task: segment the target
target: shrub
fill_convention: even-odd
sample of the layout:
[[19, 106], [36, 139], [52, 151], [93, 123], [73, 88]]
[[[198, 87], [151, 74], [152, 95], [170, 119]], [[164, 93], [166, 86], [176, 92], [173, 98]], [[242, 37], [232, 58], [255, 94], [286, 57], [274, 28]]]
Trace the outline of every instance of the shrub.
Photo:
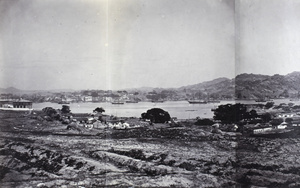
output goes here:
[[215, 123], [211, 120], [207, 118], [203, 118], [205, 119], [198, 119], [195, 123], [195, 125], [209, 125], [209, 126], [214, 124]]
[[142, 119], [148, 119], [153, 123], [165, 123], [171, 120], [170, 116], [168, 112], [163, 110], [163, 109], [158, 108], [154, 108], [149, 110], [145, 113], [142, 113], [141, 115]]
[[71, 112], [70, 107], [67, 105], [63, 105], [61, 111], [62, 113], [66, 114]]

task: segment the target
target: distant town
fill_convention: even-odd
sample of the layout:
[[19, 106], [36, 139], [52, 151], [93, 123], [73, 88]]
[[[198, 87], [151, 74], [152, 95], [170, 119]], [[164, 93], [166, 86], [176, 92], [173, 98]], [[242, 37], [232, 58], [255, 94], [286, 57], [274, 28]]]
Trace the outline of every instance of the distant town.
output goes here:
[[52, 91], [50, 90], [39, 91], [21, 90], [14, 88], [0, 89], [1, 99], [23, 99], [31, 101], [34, 103], [47, 102], [52, 102], [56, 103], [63, 102], [69, 103], [84, 102], [96, 102], [131, 101], [135, 102], [144, 101], [170, 101], [193, 100], [205, 100], [209, 101], [222, 100], [246, 100], [250, 99], [255, 100], [261, 100], [285, 98], [298, 99], [300, 94], [300, 72], [293, 72], [286, 75], [280, 75], [276, 74], [272, 76], [252, 74], [241, 74], [232, 79], [224, 78], [220, 78], [192, 85], [184, 86], [177, 88], [140, 88], [121, 90], [103, 90], [99, 89], [71, 90]]

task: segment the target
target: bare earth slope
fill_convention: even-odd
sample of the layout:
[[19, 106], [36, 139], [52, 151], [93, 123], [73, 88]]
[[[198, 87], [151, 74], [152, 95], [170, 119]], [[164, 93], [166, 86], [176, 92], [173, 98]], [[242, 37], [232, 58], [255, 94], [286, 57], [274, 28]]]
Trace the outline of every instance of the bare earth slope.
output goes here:
[[82, 129], [81, 133], [73, 130], [66, 130], [67, 126], [55, 121], [48, 121], [19, 114], [1, 113], [0, 124], [0, 187], [123, 187], [242, 187], [248, 185], [275, 187], [298, 187], [300, 180], [299, 171], [300, 161], [298, 157], [299, 139], [295, 138], [278, 139], [242, 138], [238, 137], [236, 133], [227, 133], [223, 135], [212, 135], [208, 128], [190, 127], [147, 127], [138, 129], [124, 130], [96, 129]]

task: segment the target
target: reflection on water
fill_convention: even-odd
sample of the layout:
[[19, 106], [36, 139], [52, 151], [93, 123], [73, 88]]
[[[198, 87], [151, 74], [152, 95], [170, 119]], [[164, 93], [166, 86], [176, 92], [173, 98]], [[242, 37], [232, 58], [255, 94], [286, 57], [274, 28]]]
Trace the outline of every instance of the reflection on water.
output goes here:
[[[176, 117], [179, 119], [187, 119], [199, 117], [202, 118], [212, 118], [214, 113], [210, 110], [219, 106], [218, 105], [231, 103], [257, 104], [257, 102], [250, 100], [244, 100], [242, 101], [222, 101], [219, 103], [197, 104], [190, 104], [186, 101], [167, 101], [163, 103], [142, 102], [136, 103], [127, 103], [120, 105], [114, 105], [110, 103], [75, 103], [67, 104], [70, 106], [71, 112], [76, 113], [90, 113], [97, 107], [103, 107], [105, 110], [105, 114], [117, 116], [122, 117], [140, 117], [141, 113], [145, 112], [149, 109], [154, 108], [161, 108], [166, 111], [168, 111], [171, 117]], [[45, 107], [52, 107], [56, 109], [61, 109], [62, 105], [60, 104], [47, 102], [45, 103], [34, 103], [33, 106], [34, 109], [39, 110], [43, 109]], [[273, 101], [275, 104], [286, 103], [290, 103], [289, 99], [277, 99]], [[292, 101], [296, 104], [300, 104], [300, 101]]]

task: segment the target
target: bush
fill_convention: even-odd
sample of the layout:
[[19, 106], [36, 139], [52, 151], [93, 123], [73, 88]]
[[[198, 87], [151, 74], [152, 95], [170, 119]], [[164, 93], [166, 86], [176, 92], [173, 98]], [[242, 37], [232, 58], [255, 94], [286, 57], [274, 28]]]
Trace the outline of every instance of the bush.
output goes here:
[[46, 107], [41, 110], [49, 117], [51, 118], [49, 119], [48, 120], [54, 119], [59, 120], [61, 117], [57, 110], [56, 110], [51, 107]]
[[215, 123], [211, 120], [207, 118], [203, 118], [205, 119], [198, 119], [195, 123], [195, 125], [209, 125], [210, 126], [214, 124]]
[[168, 112], [163, 110], [159, 108], [155, 108], [148, 110], [146, 113], [142, 113], [141, 115], [142, 119], [148, 119], [153, 123], [165, 123], [169, 121], [170, 121], [171, 118]]
[[70, 107], [66, 105], [63, 105], [61, 111], [62, 113], [66, 114], [71, 112]]
[[270, 124], [274, 126], [275, 124], [275, 126], [281, 124], [283, 121], [283, 119], [281, 118], [277, 119], [275, 119], [271, 120]]
[[265, 104], [265, 108], [269, 109], [270, 108], [274, 106], [274, 102], [268, 102]]
[[102, 113], [106, 111], [101, 107], [98, 107], [94, 109], [93, 112], [96, 113]]

